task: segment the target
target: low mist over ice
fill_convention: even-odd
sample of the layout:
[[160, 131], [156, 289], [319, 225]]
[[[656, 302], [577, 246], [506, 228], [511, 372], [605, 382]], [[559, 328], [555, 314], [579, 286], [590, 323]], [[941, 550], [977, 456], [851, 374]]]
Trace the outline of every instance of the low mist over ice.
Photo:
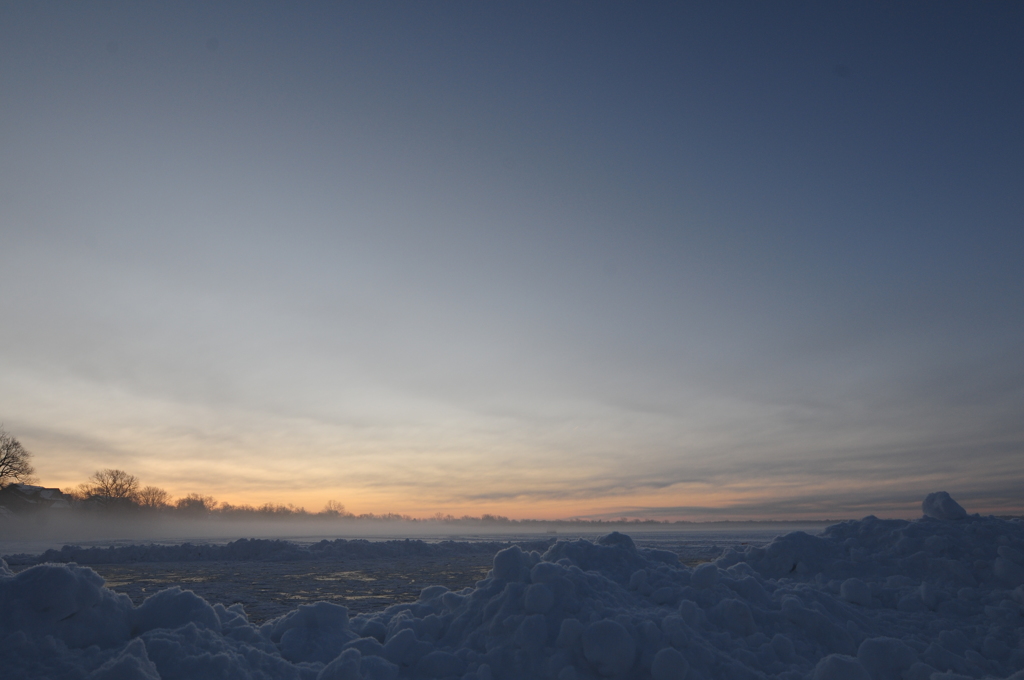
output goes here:
[[421, 538], [432, 540], [451, 538], [483, 539], [505, 537], [589, 536], [593, 538], [613, 530], [659, 534], [687, 533], [732, 535], [737, 542], [746, 534], [762, 537], [797, 529], [817, 533], [826, 526], [826, 522], [751, 522], [665, 523], [649, 521], [519, 521], [475, 518], [450, 521], [434, 520], [343, 518], [318, 516], [284, 517], [273, 519], [234, 518], [219, 516], [187, 517], [140, 513], [109, 513], [52, 511], [5, 518], [0, 524], [0, 555], [21, 552], [37, 552], [66, 545], [101, 545], [152, 542], [170, 544], [185, 542], [225, 543], [240, 538], [293, 539], [307, 543], [325, 538]]

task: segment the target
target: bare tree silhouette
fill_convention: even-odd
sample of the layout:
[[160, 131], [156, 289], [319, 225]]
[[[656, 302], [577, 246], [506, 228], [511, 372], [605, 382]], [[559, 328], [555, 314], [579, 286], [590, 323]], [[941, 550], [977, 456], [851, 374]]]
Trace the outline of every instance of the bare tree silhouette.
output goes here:
[[341, 503], [335, 500], [328, 500], [321, 514], [332, 516], [342, 516], [351, 514], [346, 512], [344, 504]]
[[33, 481], [34, 468], [29, 461], [32, 455], [16, 438], [11, 435], [0, 424], [0, 488], [13, 483], [29, 483]]
[[206, 496], [196, 493], [191, 493], [186, 496], [177, 500], [175, 506], [179, 511], [197, 514], [205, 514], [213, 510], [217, 506], [217, 501], [211, 496]]
[[94, 500], [106, 505], [138, 504], [139, 482], [137, 477], [119, 469], [105, 469], [96, 472], [91, 476], [89, 482], [80, 486], [80, 492], [88, 499]]
[[152, 486], [146, 486], [139, 491], [137, 495], [137, 501], [139, 505], [145, 508], [157, 509], [167, 507], [169, 499], [169, 494], [164, 490], [158, 487]]

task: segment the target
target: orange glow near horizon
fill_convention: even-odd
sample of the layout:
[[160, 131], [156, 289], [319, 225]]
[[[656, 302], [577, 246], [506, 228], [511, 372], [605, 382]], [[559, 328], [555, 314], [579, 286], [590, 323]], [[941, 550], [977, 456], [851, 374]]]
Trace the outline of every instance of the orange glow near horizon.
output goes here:
[[[678, 486], [647, 492], [602, 497], [564, 499], [523, 497], [497, 502], [445, 499], [438, 496], [419, 496], [414, 498], [399, 491], [371, 491], [353, 488], [320, 489], [293, 489], [268, 488], [262, 491], [229, 492], [223, 486], [203, 485], [177, 485], [140, 477], [140, 484], [157, 486], [167, 491], [173, 500], [191, 493], [212, 496], [217, 502], [258, 507], [266, 504], [292, 506], [313, 513], [321, 511], [329, 500], [341, 503], [351, 514], [396, 514], [418, 519], [430, 519], [438, 515], [480, 517], [485, 514], [517, 520], [564, 520], [577, 518], [706, 521], [857, 519], [869, 513], [889, 517], [913, 518], [920, 515], [920, 499], [909, 500], [900, 506], [880, 511], [868, 509], [844, 512], [795, 504], [788, 511], [782, 502], [774, 512], [751, 512], [738, 509], [777, 501], [797, 487], [824, 495], [840, 490], [799, 480], [767, 488], [763, 485], [734, 484], [721, 488], [699, 485]], [[38, 483], [68, 490], [75, 489], [80, 482], [67, 477], [41, 476]], [[681, 506], [702, 509], [694, 511], [645, 511], [641, 509], [675, 508]], [[968, 508], [973, 512], [997, 511], [989, 508]]]
[[[920, 517], [920, 502], [928, 492], [947, 490], [971, 512], [1019, 515], [1024, 509], [1016, 498], [972, 503], [955, 468], [923, 474], [880, 476], [875, 459], [858, 467], [860, 475], [836, 474], [831, 466], [806, 464], [794, 453], [776, 470], [732, 471], [734, 453], [717, 457], [701, 450], [716, 445], [692, 436], [684, 462], [700, 472], [693, 480], [670, 483], [655, 467], [645, 467], [644, 460], [615, 456], [598, 438], [576, 435], [550, 442], [540, 439], [509, 442], [492, 433], [469, 439], [469, 425], [448, 443], [438, 432], [423, 434], [398, 428], [371, 436], [316, 423], [284, 421], [262, 422], [250, 415], [230, 425], [190, 412], [179, 413], [155, 407], [146, 414], [145, 425], [127, 423], [127, 416], [113, 416], [119, 407], [130, 413], [133, 403], [115, 401], [110, 410], [84, 411], [75, 419], [58, 414], [48, 420], [77, 425], [79, 436], [20, 436], [33, 455], [39, 484], [73, 491], [97, 470], [116, 467], [137, 476], [141, 486], [158, 486], [177, 499], [194, 492], [235, 505], [292, 505], [316, 513], [331, 499], [355, 514], [396, 514], [421, 519], [442, 515], [479, 517], [486, 514], [517, 519], [645, 519], [674, 521], [855, 519], [870, 515], [906, 518]], [[1014, 462], [1007, 459], [1004, 468], [989, 466], [987, 480], [1013, 476]], [[672, 476], [680, 479], [679, 462], [671, 462]]]

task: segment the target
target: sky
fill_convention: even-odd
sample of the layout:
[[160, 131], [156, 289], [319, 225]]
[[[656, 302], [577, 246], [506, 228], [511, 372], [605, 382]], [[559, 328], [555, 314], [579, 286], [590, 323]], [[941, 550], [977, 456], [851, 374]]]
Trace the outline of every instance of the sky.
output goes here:
[[97, 469], [120, 468], [179, 497], [196, 491], [232, 503], [292, 503], [316, 511], [332, 498], [356, 513], [497, 514], [518, 518], [776, 519], [919, 515], [924, 494], [946, 489], [971, 512], [1024, 513], [1024, 40], [1024, 6], [1018, 3], [528, 3], [38, 2], [0, 5], [0, 422], [32, 452], [40, 484], [73, 489]]

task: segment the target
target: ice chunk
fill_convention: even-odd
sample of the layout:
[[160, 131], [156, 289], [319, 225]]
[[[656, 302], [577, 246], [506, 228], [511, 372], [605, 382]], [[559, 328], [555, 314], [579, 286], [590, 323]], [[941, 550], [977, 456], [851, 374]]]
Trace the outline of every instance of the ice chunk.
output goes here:
[[160, 676], [156, 667], [147, 655], [145, 644], [142, 639], [136, 638], [130, 642], [118, 655], [105, 663], [90, 676], [90, 680], [161, 680]]
[[1004, 582], [1008, 587], [1013, 588], [1018, 586], [1024, 584], [1024, 567], [1010, 560], [1003, 557], [997, 557], [993, 564], [993, 571], [994, 575]]
[[599, 674], [608, 677], [620, 676], [628, 672], [633, 665], [636, 648], [634, 641], [627, 630], [618, 622], [605, 619], [590, 624], [583, 632], [583, 648], [586, 659], [595, 665]]
[[631, 551], [635, 551], [636, 549], [635, 544], [631, 537], [616, 531], [606, 535], [598, 539], [597, 544], [605, 546], [621, 546]]
[[345, 650], [333, 660], [323, 668], [317, 676], [317, 680], [362, 680], [362, 675], [360, 669], [362, 659], [360, 654], [357, 650], [349, 648]]
[[712, 563], [704, 563], [695, 568], [691, 576], [690, 583], [695, 588], [709, 588], [715, 585], [718, 580], [718, 569], [716, 565]]
[[862, 580], [858, 578], [848, 578], [841, 584], [840, 595], [843, 600], [855, 604], [866, 607], [871, 605], [871, 592], [869, 586]]
[[930, 680], [937, 671], [934, 667], [922, 662], [916, 662], [906, 671], [902, 674], [902, 680]]
[[351, 641], [345, 644], [344, 648], [353, 648], [358, 650], [364, 657], [371, 656], [375, 656], [384, 657], [385, 655], [383, 644], [373, 637], [363, 637]]
[[923, 514], [928, 517], [941, 520], [957, 520], [966, 518], [967, 514], [963, 507], [958, 504], [946, 491], [940, 491], [927, 495], [922, 504]]
[[569, 647], [573, 646], [583, 633], [584, 627], [580, 621], [574, 618], [567, 618], [562, 621], [557, 639], [555, 644], [560, 647]]
[[529, 650], [539, 650], [543, 645], [547, 635], [547, 626], [545, 617], [539, 613], [523, 618], [516, 630], [515, 641], [521, 648]]
[[202, 598], [191, 592], [176, 586], [161, 591], [147, 598], [136, 612], [136, 625], [135, 632], [139, 633], [159, 628], [175, 628], [191, 623], [219, 631], [222, 624], [213, 607]]
[[301, 605], [295, 610], [279, 618], [263, 624], [260, 631], [279, 647], [282, 657], [293, 662], [303, 661], [328, 663], [337, 656], [340, 649], [348, 642], [358, 638], [349, 628], [348, 612], [345, 607], [327, 602], [318, 602], [314, 604]]
[[666, 586], [654, 590], [650, 594], [651, 601], [660, 605], [671, 603], [676, 599], [677, 595], [676, 589]]
[[114, 593], [103, 587], [104, 580], [90, 568], [73, 565], [44, 564], [31, 567], [13, 576], [0, 576], [0, 641], [10, 633], [22, 631], [30, 635], [50, 635], [73, 648], [83, 648], [92, 645], [108, 646], [128, 641], [131, 628], [132, 604], [126, 595]]
[[430, 644], [417, 640], [414, 632], [407, 628], [397, 632], [394, 636], [390, 637], [384, 646], [385, 658], [400, 667], [414, 667], [420, 659], [434, 650]]
[[689, 669], [689, 665], [683, 654], [673, 648], [669, 647], [660, 650], [654, 657], [651, 667], [651, 675], [654, 680], [685, 680]]
[[527, 613], [534, 614], [543, 614], [548, 612], [554, 604], [554, 595], [549, 587], [542, 583], [533, 583], [526, 590], [524, 601], [524, 606]]
[[863, 641], [857, 652], [857, 658], [861, 665], [868, 670], [872, 680], [900, 680], [902, 673], [919, 660], [913, 649], [901, 640], [888, 637], [878, 637]]
[[519, 546], [512, 546], [497, 553], [494, 558], [492, 573], [492, 578], [508, 581], [522, 581], [529, 573], [528, 557]]
[[363, 680], [396, 680], [399, 675], [399, 667], [381, 657], [372, 656], [363, 658], [360, 668]]
[[833, 654], [821, 659], [816, 666], [812, 676], [812, 680], [872, 680], [864, 666], [855, 658], [840, 654]]
[[737, 635], [746, 636], [756, 632], [756, 627], [750, 607], [742, 601], [734, 598], [729, 598], [723, 600], [713, 607], [712, 612], [717, 623], [721, 626]]
[[452, 676], [461, 676], [465, 668], [465, 664], [460, 658], [449, 652], [436, 650], [425, 655], [419, 662], [417, 668], [418, 672], [429, 678], [444, 678]]

